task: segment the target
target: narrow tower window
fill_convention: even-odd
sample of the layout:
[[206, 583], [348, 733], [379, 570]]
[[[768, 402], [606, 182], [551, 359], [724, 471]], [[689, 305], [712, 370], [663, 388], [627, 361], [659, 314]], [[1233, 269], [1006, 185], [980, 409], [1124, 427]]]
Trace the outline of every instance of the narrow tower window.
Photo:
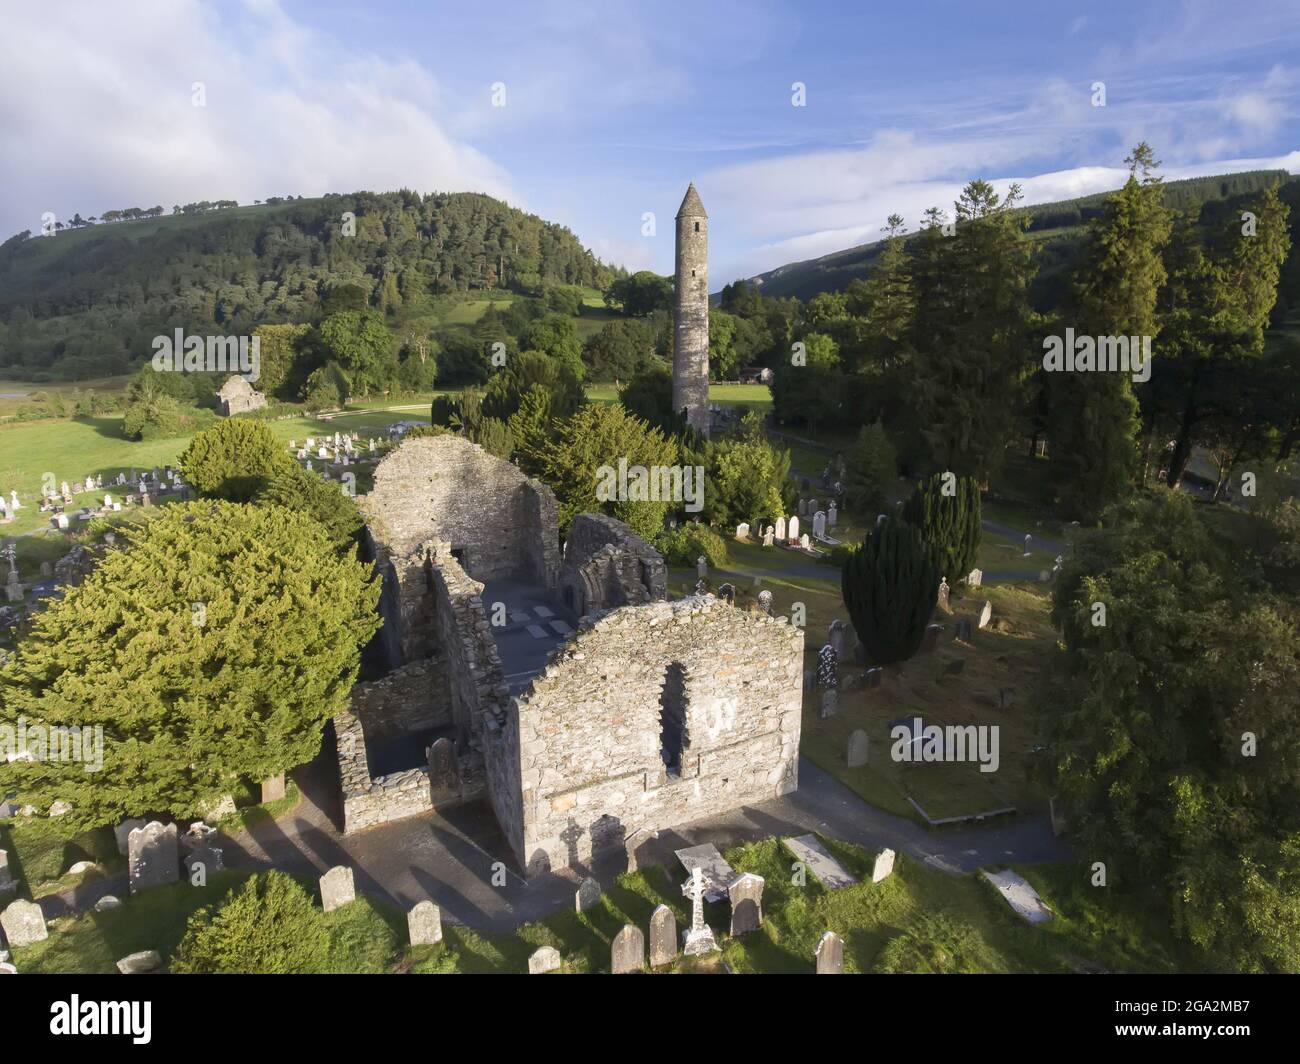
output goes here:
[[678, 663], [671, 663], [666, 670], [660, 702], [661, 744], [661, 757], [669, 779], [681, 778], [682, 752], [688, 741], [686, 729], [686, 700], [684, 667]]
[[697, 220], [694, 224], [694, 232], [698, 233], [700, 230], [700, 224]]

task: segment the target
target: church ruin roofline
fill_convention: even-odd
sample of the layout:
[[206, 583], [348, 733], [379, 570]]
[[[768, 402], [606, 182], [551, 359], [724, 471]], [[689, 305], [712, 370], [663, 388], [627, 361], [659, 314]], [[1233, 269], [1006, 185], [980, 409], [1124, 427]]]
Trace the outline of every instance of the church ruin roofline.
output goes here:
[[676, 217], [697, 217], [707, 219], [707, 214], [697, 191], [692, 181], [689, 185]]

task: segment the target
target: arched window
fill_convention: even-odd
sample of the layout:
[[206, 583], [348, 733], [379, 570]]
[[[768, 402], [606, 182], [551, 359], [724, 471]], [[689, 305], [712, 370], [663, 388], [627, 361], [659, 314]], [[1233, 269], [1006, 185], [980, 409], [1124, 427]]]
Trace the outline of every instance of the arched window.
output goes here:
[[669, 778], [677, 778], [681, 776], [683, 750], [689, 743], [686, 725], [687, 717], [687, 705], [684, 667], [678, 663], [672, 663], [666, 668], [660, 702], [660, 754]]

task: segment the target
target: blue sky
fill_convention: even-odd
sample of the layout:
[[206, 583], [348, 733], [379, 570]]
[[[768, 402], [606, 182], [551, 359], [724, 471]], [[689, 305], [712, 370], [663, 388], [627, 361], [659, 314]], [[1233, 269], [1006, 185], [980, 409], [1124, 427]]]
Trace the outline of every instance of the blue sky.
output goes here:
[[[896, 210], [912, 225], [926, 205], [948, 205], [967, 179], [1019, 180], [1034, 203], [1118, 185], [1124, 156], [1137, 139], [1150, 140], [1170, 177], [1268, 165], [1300, 169], [1300, 5], [1292, 3], [1011, 3], [980, 9], [957, 3], [541, 3], [300, 0], [138, 0], [110, 5], [86, 0], [55, 0], [7, 14], [0, 42], [0, 151], [7, 194], [0, 208], [0, 232], [38, 227], [41, 212], [97, 214], [108, 207], [370, 188], [477, 189], [569, 226], [602, 257], [635, 268], [671, 269], [672, 216], [688, 181], [695, 180], [711, 216], [711, 285], [875, 238], [886, 214]], [[657, 215], [657, 236], [641, 236], [643, 213]], [[806, 85], [806, 107], [792, 107], [792, 83]], [[205, 83], [206, 107], [192, 107], [193, 82]], [[505, 107], [492, 106], [493, 83], [505, 85]], [[1091, 104], [1097, 81], [1105, 82], [1105, 107]]]

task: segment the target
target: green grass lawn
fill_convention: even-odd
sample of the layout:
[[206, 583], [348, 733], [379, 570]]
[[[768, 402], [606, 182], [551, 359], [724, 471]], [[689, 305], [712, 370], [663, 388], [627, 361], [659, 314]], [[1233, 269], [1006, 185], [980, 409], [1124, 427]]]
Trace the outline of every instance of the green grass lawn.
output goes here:
[[[1103, 896], [1087, 885], [1087, 869], [1070, 864], [1021, 869], [1059, 916], [1042, 927], [1025, 924], [982, 879], [947, 875], [899, 855], [893, 876], [876, 885], [869, 879], [875, 853], [825, 838], [823, 842], [861, 882], [838, 891], [825, 890], [812, 875], [795, 876], [791, 857], [775, 838], [730, 848], [725, 855], [734, 869], [764, 876], [763, 925], [747, 937], [730, 938], [728, 903], [706, 904], [704, 913], [722, 948], [721, 957], [692, 962], [681, 956], [664, 972], [719, 971], [718, 959], [736, 973], [813, 973], [815, 945], [826, 930], [834, 930], [844, 941], [845, 972], [1065, 972], [1088, 968], [1115, 971], [1173, 971], [1176, 955], [1144, 909], [1134, 903]], [[331, 940], [330, 969], [336, 972], [525, 973], [529, 955], [541, 946], [554, 946], [562, 956], [562, 973], [608, 972], [612, 939], [627, 922], [647, 933], [651, 912], [662, 902], [674, 910], [679, 935], [689, 923], [689, 907], [680, 890], [681, 871], [656, 866], [621, 876], [591, 909], [579, 914], [568, 907], [506, 935], [488, 935], [444, 921], [444, 941], [436, 946], [409, 947], [403, 913], [364, 898], [325, 916]], [[13, 951], [20, 972], [112, 972], [117, 959], [136, 951], [155, 948], [167, 960], [183, 936], [188, 917], [200, 907], [216, 902], [243, 878], [243, 872], [217, 872], [203, 888], [183, 883], [130, 896], [118, 910], [53, 921], [49, 940]]]
[[68, 870], [79, 861], [93, 861], [99, 866], [100, 874], [111, 874], [125, 869], [125, 860], [118, 852], [112, 828], [104, 827], [85, 832], [76, 832], [64, 827], [59, 818], [34, 816], [15, 818], [0, 825], [0, 848], [7, 849], [14, 877], [22, 884], [22, 893], [31, 899], [68, 889], [92, 873], [68, 874]]

